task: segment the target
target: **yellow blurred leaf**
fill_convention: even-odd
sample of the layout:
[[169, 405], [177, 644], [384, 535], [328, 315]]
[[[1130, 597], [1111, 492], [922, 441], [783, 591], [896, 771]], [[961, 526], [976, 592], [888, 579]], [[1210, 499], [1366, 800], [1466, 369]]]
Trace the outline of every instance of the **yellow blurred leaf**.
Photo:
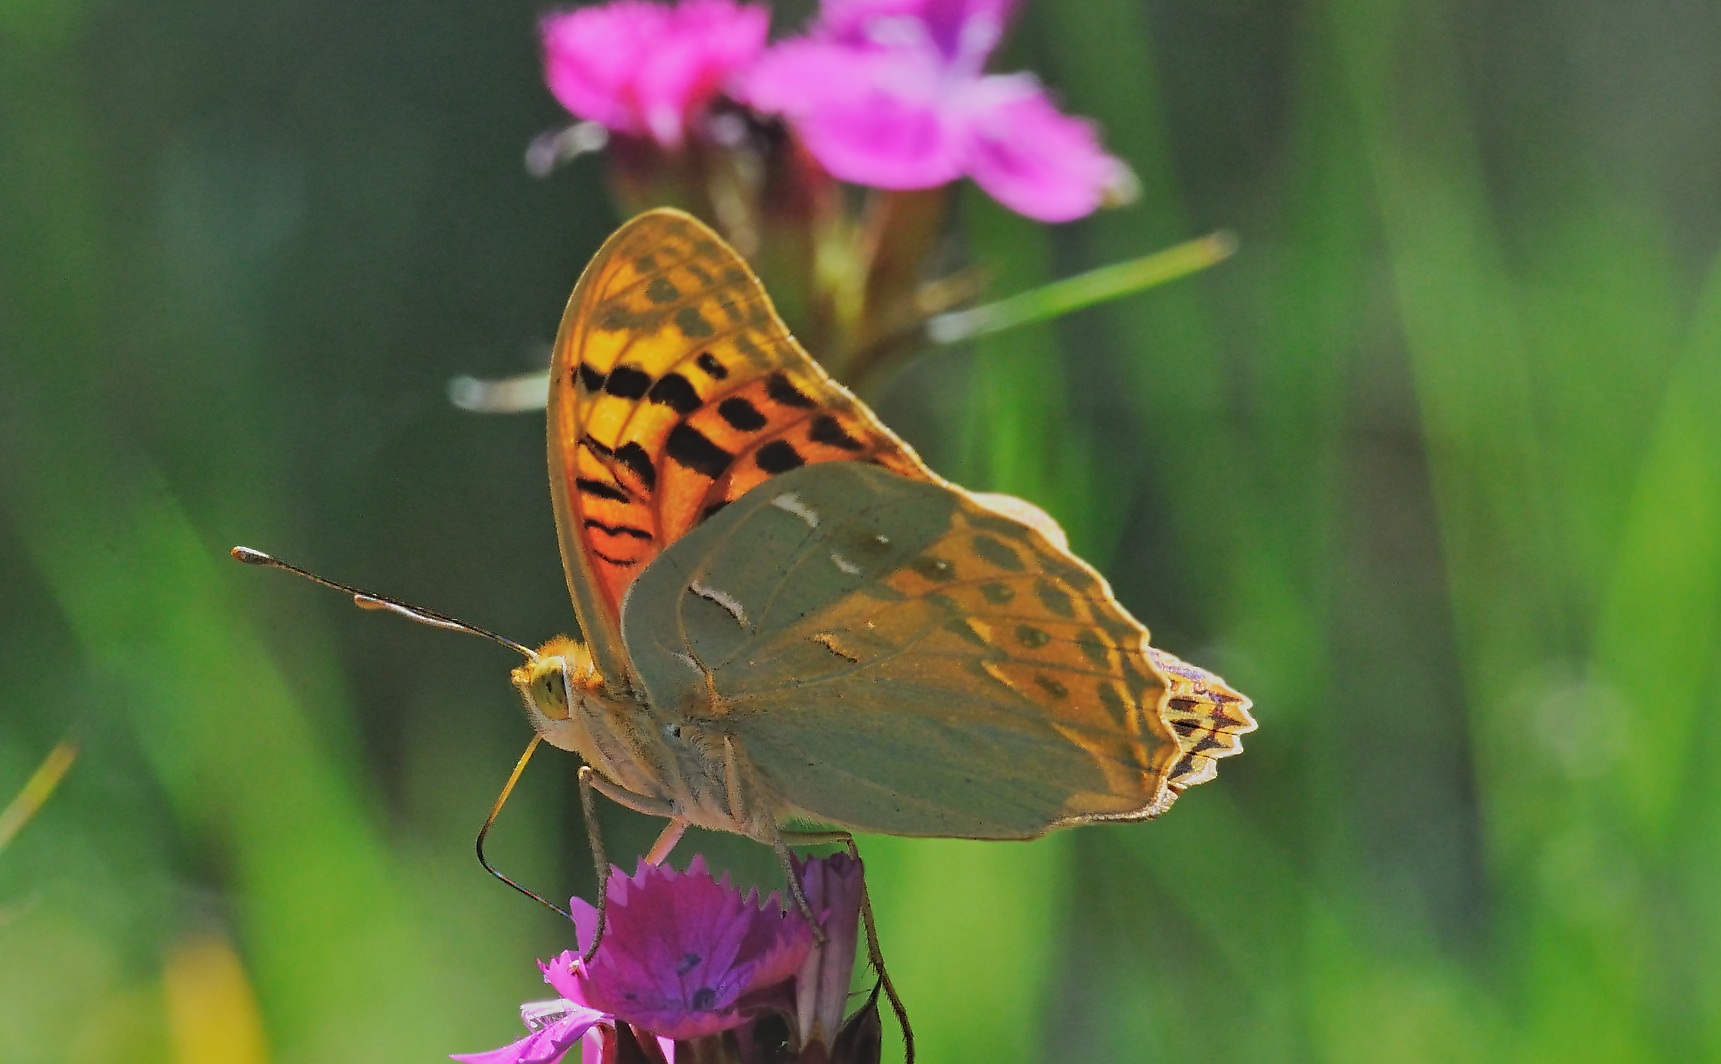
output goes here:
[[175, 1064], [267, 1064], [269, 1058], [256, 999], [241, 960], [225, 937], [213, 934], [198, 934], [179, 941], [168, 953], [163, 978], [168, 1027]]

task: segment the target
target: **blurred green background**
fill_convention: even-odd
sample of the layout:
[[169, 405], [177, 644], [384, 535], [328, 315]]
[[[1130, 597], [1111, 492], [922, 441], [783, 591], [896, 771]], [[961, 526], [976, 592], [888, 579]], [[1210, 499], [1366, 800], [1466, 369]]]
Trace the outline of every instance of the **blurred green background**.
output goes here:
[[[1054, 231], [1005, 216], [969, 190], [962, 219], [1000, 294], [1227, 226], [1242, 237], [1239, 257], [1193, 280], [918, 362], [877, 398], [882, 415], [958, 481], [1025, 494], [1053, 510], [1164, 647], [1219, 671], [1255, 698], [1261, 731], [1159, 823], [1076, 830], [1031, 845], [864, 840], [886, 948], [930, 1061], [1721, 1061], [1721, 737], [1711, 728], [1721, 606], [1721, 9], [1708, 0], [1203, 0], [1038, 0], [1010, 46], [1140, 170], [1139, 205]], [[84, 746], [63, 787], [0, 858], [0, 1062], [427, 1062], [515, 1038], [517, 1002], [546, 995], [532, 962], [569, 944], [556, 919], [486, 878], [470, 856], [471, 836], [528, 735], [495, 646], [355, 611], [338, 596], [226, 560], [242, 542], [534, 642], [571, 627], [545, 487], [541, 418], [466, 416], [444, 399], [450, 376], [519, 373], [541, 360], [577, 271], [614, 223], [594, 160], [537, 182], [520, 165], [526, 141], [560, 119], [537, 77], [534, 4], [0, 0], [0, 803], [66, 735]], [[498, 863], [551, 895], [591, 889], [568, 757], [537, 761], [494, 838]], [[692, 844], [746, 877], [774, 883], [771, 857], [745, 841], [699, 837]], [[609, 809], [610, 852], [627, 863], [657, 826]]]

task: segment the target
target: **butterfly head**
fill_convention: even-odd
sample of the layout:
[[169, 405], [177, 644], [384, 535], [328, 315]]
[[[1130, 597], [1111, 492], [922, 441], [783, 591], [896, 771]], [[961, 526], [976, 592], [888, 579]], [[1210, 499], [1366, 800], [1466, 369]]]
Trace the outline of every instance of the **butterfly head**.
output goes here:
[[566, 636], [559, 636], [542, 645], [529, 660], [511, 672], [511, 680], [521, 694], [531, 723], [545, 740], [562, 749], [580, 752], [584, 734], [583, 711], [586, 702], [603, 697], [604, 682], [587, 647], [583, 644]]

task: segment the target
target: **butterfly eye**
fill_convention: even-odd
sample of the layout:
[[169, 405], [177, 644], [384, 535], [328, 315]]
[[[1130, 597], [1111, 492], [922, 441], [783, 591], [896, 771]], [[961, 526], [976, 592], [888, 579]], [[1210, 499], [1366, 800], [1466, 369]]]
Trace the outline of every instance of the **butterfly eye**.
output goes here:
[[514, 678], [533, 712], [549, 721], [561, 721], [570, 717], [570, 699], [563, 673], [562, 662], [557, 658], [542, 658], [515, 672]]

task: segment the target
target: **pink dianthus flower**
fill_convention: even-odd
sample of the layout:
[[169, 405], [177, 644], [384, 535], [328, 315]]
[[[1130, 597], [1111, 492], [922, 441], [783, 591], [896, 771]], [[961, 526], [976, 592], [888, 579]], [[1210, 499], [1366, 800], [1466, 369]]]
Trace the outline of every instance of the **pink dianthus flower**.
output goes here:
[[[784, 911], [775, 892], [762, 900], [755, 889], [744, 895], [730, 886], [727, 875], [713, 880], [701, 855], [694, 857], [685, 873], [641, 862], [633, 877], [610, 874], [606, 935], [588, 970], [576, 974], [588, 1003], [627, 1022], [666, 1038], [681, 1040], [712, 1034], [746, 1023], [763, 995], [780, 988], [787, 1003], [787, 983], [800, 967], [812, 944], [812, 931], [798, 912]], [[580, 943], [588, 942], [596, 927], [596, 908], [576, 897], [569, 905]]]
[[[677, 1042], [696, 1040], [741, 1027], [768, 1013], [821, 1018], [811, 1036], [829, 1045], [841, 1021], [855, 952], [855, 921], [861, 888], [859, 863], [843, 855], [796, 863], [809, 900], [834, 918], [822, 946], [814, 948], [812, 930], [798, 911], [785, 911], [775, 893], [761, 899], [756, 889], [743, 894], [724, 877], [713, 879], [700, 856], [683, 872], [642, 862], [631, 878], [612, 868], [606, 890], [608, 928], [590, 966], [581, 966], [578, 952], [566, 951], [539, 968], [560, 998], [521, 1006], [528, 1036], [496, 1050], [453, 1057], [464, 1064], [557, 1064], [578, 1045], [584, 1064], [607, 1061], [623, 1024], [669, 1064], [674, 1064]], [[589, 942], [596, 929], [596, 908], [576, 897], [569, 905], [578, 944]]]
[[689, 127], [723, 90], [731, 77], [754, 61], [764, 48], [770, 18], [767, 8], [726, 0], [687, 0], [675, 6], [638, 0], [616, 0], [612, 3], [549, 15], [541, 24], [546, 80], [553, 95], [571, 113], [620, 134], [647, 137], [666, 148], [679, 148], [687, 137]]
[[826, 0], [809, 36], [777, 44], [738, 79], [735, 96], [759, 111], [783, 115], [815, 158], [834, 176], [854, 183], [889, 189], [931, 188], [967, 175], [1006, 207], [1041, 221], [1064, 221], [1087, 215], [1126, 181], [1124, 164], [1103, 150], [1091, 122], [1062, 113], [1030, 74], [987, 75], [982, 68], [1000, 40], [1016, 0]]

